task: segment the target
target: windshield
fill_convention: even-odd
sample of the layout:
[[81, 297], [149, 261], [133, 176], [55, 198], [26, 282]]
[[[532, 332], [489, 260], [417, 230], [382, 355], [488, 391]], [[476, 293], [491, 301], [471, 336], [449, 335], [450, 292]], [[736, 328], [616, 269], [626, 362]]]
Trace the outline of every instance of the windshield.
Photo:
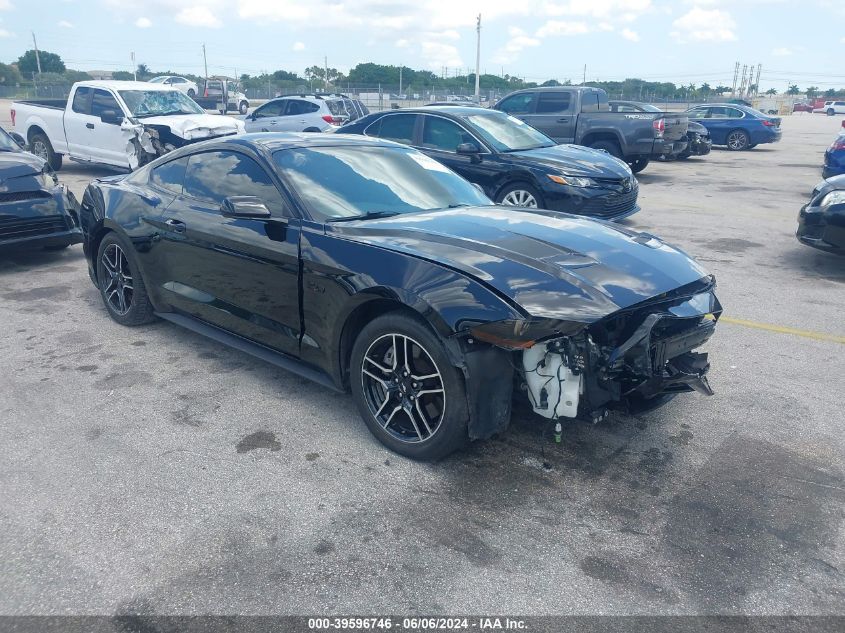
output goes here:
[[162, 83], [169, 77], [163, 76], [159, 77], [156, 77], [149, 80], [150, 83]]
[[322, 221], [374, 214], [399, 214], [461, 206], [488, 205], [493, 204], [480, 190], [438, 162], [410, 148], [361, 146], [332, 146], [280, 150], [274, 154], [275, 163], [305, 203], [314, 219]]
[[550, 147], [556, 145], [554, 141], [532, 127], [520, 120], [503, 113], [481, 112], [477, 114], [466, 115], [463, 117], [484, 140], [500, 152], [508, 152]]
[[20, 147], [12, 138], [6, 131], [0, 128], [0, 150], [5, 152], [10, 151], [20, 151]]
[[132, 116], [137, 117], [157, 116], [171, 114], [201, 114], [205, 111], [185, 94], [177, 90], [122, 90], [118, 93], [124, 101]]

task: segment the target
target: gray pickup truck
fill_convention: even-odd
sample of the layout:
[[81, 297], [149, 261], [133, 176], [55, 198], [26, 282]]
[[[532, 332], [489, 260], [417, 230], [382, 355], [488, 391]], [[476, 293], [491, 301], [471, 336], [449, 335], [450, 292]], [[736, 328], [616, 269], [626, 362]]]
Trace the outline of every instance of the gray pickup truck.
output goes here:
[[558, 142], [576, 144], [603, 150], [627, 162], [635, 173], [642, 171], [652, 158], [677, 154], [686, 149], [688, 121], [687, 115], [663, 112], [611, 112], [606, 91], [597, 88], [561, 86], [557, 87], [524, 89], [508, 94], [493, 107], [522, 120]]

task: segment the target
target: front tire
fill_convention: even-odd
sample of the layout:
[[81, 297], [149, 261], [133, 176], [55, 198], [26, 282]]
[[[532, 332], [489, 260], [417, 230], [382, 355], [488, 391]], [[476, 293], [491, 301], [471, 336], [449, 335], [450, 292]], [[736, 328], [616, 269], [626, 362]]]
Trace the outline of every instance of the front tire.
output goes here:
[[749, 135], [743, 130], [734, 130], [728, 134], [726, 141], [727, 149], [731, 151], [743, 151], [749, 149], [750, 143]]
[[62, 163], [62, 155], [55, 152], [48, 138], [45, 134], [39, 132], [32, 135], [30, 142], [30, 148], [32, 153], [45, 160], [53, 171], [57, 171], [61, 169]]
[[462, 447], [467, 440], [468, 413], [465, 386], [460, 372], [450, 362], [440, 339], [426, 324], [416, 317], [395, 311], [377, 318], [364, 327], [358, 336], [352, 349], [349, 374], [352, 397], [370, 431], [388, 448], [409, 458], [420, 460], [437, 460]]
[[192, 99], [194, 99], [196, 95], [196, 91], [194, 89], [190, 88], [189, 88], [187, 92], [187, 95]]
[[540, 193], [533, 187], [527, 183], [517, 182], [504, 187], [498, 194], [496, 198], [497, 204], [508, 206], [516, 206], [526, 208], [544, 208], [544, 204]]
[[242, 115], [246, 115], [248, 111], [249, 105], [247, 101], [241, 101], [239, 105], [239, 113]]
[[827, 116], [833, 116], [835, 115], [835, 111], [833, 108], [829, 108], [826, 112]]
[[102, 241], [98, 250], [96, 266], [98, 284], [102, 299], [112, 319], [124, 326], [136, 326], [155, 321], [154, 309], [150, 301], [132, 248], [115, 233], [110, 233]]

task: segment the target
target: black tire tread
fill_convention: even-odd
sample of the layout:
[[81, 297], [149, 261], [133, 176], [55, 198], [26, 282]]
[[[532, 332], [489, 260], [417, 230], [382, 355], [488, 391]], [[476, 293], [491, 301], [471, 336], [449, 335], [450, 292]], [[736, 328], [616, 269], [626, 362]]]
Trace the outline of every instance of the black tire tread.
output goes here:
[[103, 238], [97, 252], [96, 268], [99, 275], [100, 265], [100, 260], [105, 249], [109, 245], [115, 243], [123, 250], [127, 257], [132, 275], [134, 288], [133, 292], [132, 305], [128, 313], [124, 315], [115, 314], [110, 308], [105, 296], [102, 281], [98, 279], [98, 284], [105, 307], [112, 319], [124, 326], [133, 327], [150, 323], [157, 319], [154, 313], [154, 308], [149, 298], [133, 248], [115, 232], [110, 232]]

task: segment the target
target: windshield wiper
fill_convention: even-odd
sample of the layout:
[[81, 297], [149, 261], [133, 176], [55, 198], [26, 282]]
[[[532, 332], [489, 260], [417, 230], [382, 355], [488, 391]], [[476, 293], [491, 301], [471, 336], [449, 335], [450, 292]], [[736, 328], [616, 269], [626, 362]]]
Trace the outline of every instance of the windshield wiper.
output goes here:
[[370, 212], [353, 216], [347, 216], [327, 219], [326, 222], [332, 223], [339, 222], [344, 222], [392, 217], [400, 214], [396, 212], [380, 211], [376, 211], [374, 212]]

